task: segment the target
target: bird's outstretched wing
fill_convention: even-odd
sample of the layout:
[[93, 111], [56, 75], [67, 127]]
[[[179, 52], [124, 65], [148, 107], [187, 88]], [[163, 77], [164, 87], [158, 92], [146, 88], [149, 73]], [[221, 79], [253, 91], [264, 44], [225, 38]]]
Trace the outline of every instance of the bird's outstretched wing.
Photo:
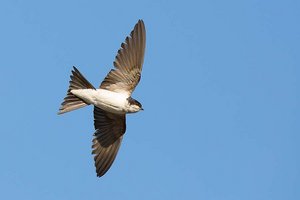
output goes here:
[[110, 113], [103, 110], [95, 106], [94, 109], [94, 124], [96, 131], [94, 135], [93, 143], [92, 147], [93, 149], [92, 154], [95, 154], [94, 158], [97, 176], [101, 177], [106, 173], [111, 166], [116, 156], [122, 140], [123, 135], [126, 130], [126, 122], [125, 115], [119, 115]]
[[100, 86], [101, 89], [105, 89], [121, 93], [125, 93], [126, 95], [131, 96], [131, 94], [140, 80], [141, 76], [142, 67], [144, 59], [145, 48], [146, 44], [146, 34], [144, 22], [140, 19], [130, 34], [121, 45], [121, 47], [118, 52], [114, 62], [115, 69], [112, 69], [108, 74]]

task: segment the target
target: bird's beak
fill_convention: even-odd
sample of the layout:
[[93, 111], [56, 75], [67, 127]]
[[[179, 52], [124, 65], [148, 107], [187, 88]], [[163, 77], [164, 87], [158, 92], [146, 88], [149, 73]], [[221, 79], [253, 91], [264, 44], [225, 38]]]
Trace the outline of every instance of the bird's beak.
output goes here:
[[142, 111], [145, 111], [143, 110], [145, 109], [141, 108]]

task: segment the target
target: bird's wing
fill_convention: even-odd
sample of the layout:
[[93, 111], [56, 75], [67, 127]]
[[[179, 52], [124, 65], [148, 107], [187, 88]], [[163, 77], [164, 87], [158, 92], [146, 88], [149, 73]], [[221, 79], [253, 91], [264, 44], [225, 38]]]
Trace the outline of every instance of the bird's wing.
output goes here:
[[126, 95], [130, 96], [133, 91], [140, 80], [141, 76], [142, 67], [144, 59], [144, 55], [146, 42], [146, 33], [144, 23], [142, 20], [139, 20], [130, 34], [121, 45], [121, 47], [118, 52], [114, 62], [115, 69], [112, 69], [108, 74], [100, 86], [101, 89], [105, 89], [121, 93], [125, 93]]
[[93, 149], [92, 154], [95, 154], [94, 158], [97, 176], [101, 177], [106, 173], [111, 166], [116, 156], [122, 140], [123, 134], [125, 133], [126, 129], [125, 115], [119, 115], [110, 113], [103, 110], [95, 106], [94, 109], [94, 124], [96, 131], [94, 135], [93, 143], [92, 147]]

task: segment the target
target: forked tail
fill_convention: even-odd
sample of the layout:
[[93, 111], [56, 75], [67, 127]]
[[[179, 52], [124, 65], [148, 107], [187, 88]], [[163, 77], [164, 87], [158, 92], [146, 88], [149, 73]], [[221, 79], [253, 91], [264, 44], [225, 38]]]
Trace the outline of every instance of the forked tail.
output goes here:
[[61, 114], [78, 109], [87, 105], [89, 105], [80, 98], [71, 93], [71, 90], [82, 89], [95, 89], [84, 77], [78, 70], [76, 67], [73, 67], [72, 74], [70, 77], [72, 79], [68, 82], [70, 83], [69, 88], [67, 92], [67, 96], [65, 97], [63, 102], [60, 107], [59, 110], [58, 114]]

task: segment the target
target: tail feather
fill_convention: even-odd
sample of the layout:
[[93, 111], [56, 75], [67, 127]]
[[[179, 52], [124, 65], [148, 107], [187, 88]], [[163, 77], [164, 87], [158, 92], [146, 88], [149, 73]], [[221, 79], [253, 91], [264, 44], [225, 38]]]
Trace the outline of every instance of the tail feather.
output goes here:
[[80, 98], [71, 93], [71, 90], [82, 89], [95, 89], [89, 81], [87, 81], [84, 77], [79, 71], [76, 67], [73, 67], [72, 74], [70, 77], [72, 79], [68, 82], [70, 83], [69, 88], [67, 92], [67, 96], [64, 99], [63, 103], [62, 103], [60, 108], [58, 114], [62, 114], [73, 110], [78, 109], [87, 105], [89, 105]]

